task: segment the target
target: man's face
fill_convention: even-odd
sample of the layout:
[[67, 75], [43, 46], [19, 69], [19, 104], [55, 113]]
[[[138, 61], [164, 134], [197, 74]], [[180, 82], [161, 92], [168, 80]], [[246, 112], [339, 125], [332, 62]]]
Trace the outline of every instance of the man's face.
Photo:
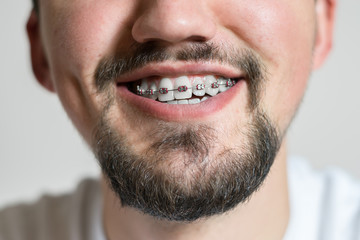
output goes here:
[[[71, 1], [52, 0], [40, 2], [40, 33], [44, 60], [42, 64], [43, 84], [57, 92], [67, 113], [86, 140], [93, 148], [112, 187], [119, 195], [124, 205], [130, 205], [155, 216], [176, 220], [190, 220], [224, 211], [246, 199], [263, 181], [302, 98], [311, 69], [316, 36], [315, 4], [313, 0], [274, 1], [244, 0], [175, 1], [171, 0], [148, 1], [102, 0], [83, 0]], [[203, 93], [184, 96], [177, 90], [179, 86], [186, 86], [194, 92], [200, 84], [205, 84], [207, 100], [196, 104], [178, 105], [166, 103], [176, 97], [196, 102], [203, 99]], [[200, 195], [216, 199], [205, 203], [213, 209], [218, 208], [217, 212], [189, 213], [188, 203], [199, 201], [199, 205], [204, 205]], [[227, 79], [234, 80], [236, 85], [214, 95], [219, 90], [210, 86], [216, 81], [226, 88]], [[147, 95], [138, 95], [138, 90], [154, 89], [157, 96], [155, 100]], [[166, 205], [175, 205], [168, 211], [154, 199], [156, 194], [165, 199]], [[224, 201], [225, 195], [239, 195], [228, 202]], [[224, 186], [234, 182], [235, 187], [222, 191]], [[168, 94], [161, 94], [160, 88], [169, 90]], [[243, 188], [242, 192], [233, 193], [237, 188]], [[260, 175], [245, 179], [244, 175]], [[168, 216], [177, 211], [181, 213]]]

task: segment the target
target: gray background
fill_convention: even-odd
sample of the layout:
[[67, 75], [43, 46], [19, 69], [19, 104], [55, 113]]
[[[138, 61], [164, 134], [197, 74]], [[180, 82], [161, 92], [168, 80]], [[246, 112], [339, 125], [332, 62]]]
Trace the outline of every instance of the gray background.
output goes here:
[[[77, 181], [86, 176], [99, 176], [99, 171], [96, 161], [71, 124], [63, 110], [56, 96], [45, 91], [37, 84], [31, 72], [27, 40], [25, 33], [25, 24], [30, 8], [30, 0], [22, 1], [0, 1], [0, 27], [1, 31], [0, 44], [0, 76], [1, 80], [0, 99], [0, 207], [10, 203], [21, 201], [33, 201], [40, 195], [44, 193], [56, 194], [73, 189]], [[360, 113], [360, 82], [359, 76], [360, 36], [360, 0], [343, 0], [338, 3], [337, 22], [335, 32], [335, 42], [332, 54], [322, 69], [313, 74], [303, 105], [289, 132], [289, 154], [303, 156], [309, 159], [317, 169], [329, 165], [338, 165], [359, 179], [360, 175]]]

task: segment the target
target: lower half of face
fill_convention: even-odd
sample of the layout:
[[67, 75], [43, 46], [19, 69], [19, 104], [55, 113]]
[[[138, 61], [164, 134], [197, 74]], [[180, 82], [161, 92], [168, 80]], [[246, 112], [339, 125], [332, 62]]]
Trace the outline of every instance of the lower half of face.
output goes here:
[[[300, 101], [303, 90], [297, 89], [297, 84], [288, 84], [285, 80], [289, 76], [285, 74], [270, 75], [272, 68], [259, 54], [252, 50], [237, 49], [236, 51], [223, 48], [220, 52], [208, 46], [202, 52], [203, 47], [198, 44], [182, 48], [182, 54], [187, 53], [189, 57], [185, 59], [172, 61], [179, 56], [160, 47], [156, 52], [148, 53], [143, 49], [144, 63], [134, 62], [132, 57], [113, 56], [100, 63], [95, 74], [96, 98], [87, 97], [92, 101], [83, 100], [90, 106], [88, 114], [93, 123], [91, 132], [87, 126], [84, 131], [94, 133], [89, 141], [93, 148], [111, 188], [118, 196], [122, 206], [135, 208], [154, 217], [176, 221], [192, 221], [205, 217], [223, 213], [245, 201], [259, 188], [266, 177], [275, 158], [283, 137]], [[116, 76], [137, 75], [136, 70], [130, 70], [130, 73], [121, 73], [119, 69], [134, 69], [146, 72], [147, 77], [137, 77], [131, 81], [118, 82]], [[183, 66], [175, 69], [190, 69], [181, 75], [171, 73], [172, 67], [178, 64]], [[212, 62], [206, 54], [210, 48], [218, 59]], [[220, 61], [230, 67], [230, 71], [217, 66]], [[205, 62], [218, 70], [207, 71]], [[75, 104], [67, 105], [69, 112], [73, 111]], [[157, 66], [166, 73], [162, 77], [158, 72]], [[199, 61], [192, 60], [193, 56], [204, 58]], [[206, 69], [196, 73], [193, 65], [199, 69]], [[147, 61], [146, 54], [153, 56]], [[87, 124], [80, 123], [80, 129]]]
[[[124, 84], [118, 83], [115, 89], [112, 81], [104, 83], [104, 79], [98, 79], [98, 87], [108, 99], [98, 120], [93, 141], [94, 150], [111, 187], [119, 197], [123, 206], [133, 207], [153, 216], [159, 218], [177, 221], [192, 221], [200, 218], [222, 213], [247, 200], [252, 193], [259, 188], [267, 175], [274, 160], [281, 143], [284, 130], [279, 128], [279, 123], [273, 121], [274, 117], [266, 110], [262, 99], [268, 83], [265, 63], [252, 51], [239, 51], [235, 54], [222, 49], [223, 54], [216, 52], [214, 47], [212, 56], [228, 56], [225, 61], [234, 68], [238, 67], [241, 74], [237, 77], [227, 78], [223, 76], [201, 75], [159, 78], [155, 77], [145, 80], [139, 80]], [[123, 60], [114, 58], [98, 71], [104, 73], [108, 69], [114, 70]], [[197, 48], [193, 46], [186, 50], [189, 54]], [[199, 50], [196, 57], [207, 56]], [[165, 55], [167, 50], [161, 50], [161, 56]], [[200, 99], [196, 103], [190, 103], [193, 99]], [[167, 89], [163, 94], [159, 91], [163, 88]], [[156, 94], [147, 94], [152, 89]], [[180, 105], [179, 101], [189, 101]], [[163, 101], [164, 97], [172, 98]], [[168, 95], [173, 90], [172, 96]]]

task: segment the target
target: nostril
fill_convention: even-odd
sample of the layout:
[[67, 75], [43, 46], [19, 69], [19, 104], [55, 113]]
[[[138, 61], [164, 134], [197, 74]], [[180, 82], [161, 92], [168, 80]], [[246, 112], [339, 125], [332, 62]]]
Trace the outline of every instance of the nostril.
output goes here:
[[194, 42], [203, 42], [207, 41], [206, 37], [200, 36], [192, 36], [186, 39], [189, 41]]

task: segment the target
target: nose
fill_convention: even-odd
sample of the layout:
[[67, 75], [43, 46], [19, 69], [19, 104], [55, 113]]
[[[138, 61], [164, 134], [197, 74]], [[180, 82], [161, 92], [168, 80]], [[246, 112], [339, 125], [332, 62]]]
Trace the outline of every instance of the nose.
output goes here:
[[151, 41], [164, 41], [170, 43], [176, 43], [184, 41], [207, 41], [214, 37], [216, 30], [216, 25], [210, 11], [203, 0], [145, 0], [144, 3], [146, 7], [144, 7], [139, 15], [136, 19], [132, 28], [132, 35], [135, 40], [140, 43]]

